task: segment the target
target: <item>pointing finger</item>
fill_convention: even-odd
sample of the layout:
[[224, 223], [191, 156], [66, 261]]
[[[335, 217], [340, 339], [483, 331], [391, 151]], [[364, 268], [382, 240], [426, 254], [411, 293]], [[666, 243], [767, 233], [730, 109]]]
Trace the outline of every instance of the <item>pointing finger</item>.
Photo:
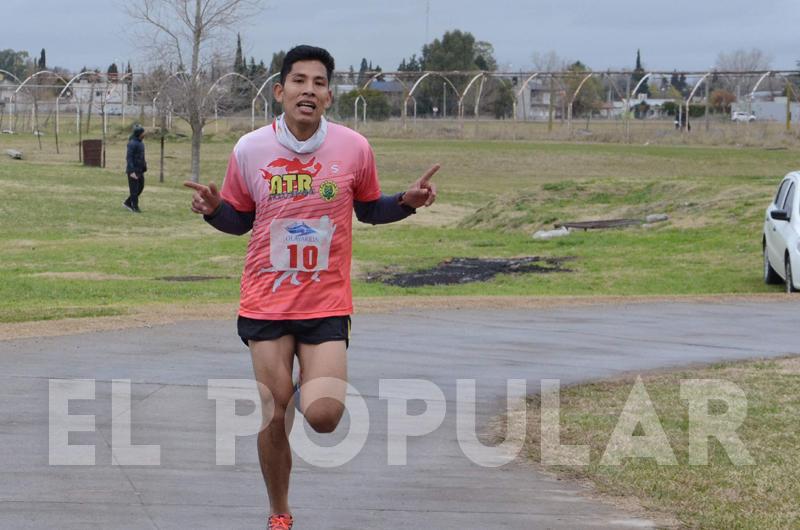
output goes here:
[[433, 175], [441, 168], [439, 163], [435, 164], [420, 178], [419, 183], [424, 184], [428, 183]]
[[183, 184], [184, 186], [195, 190], [201, 192], [208, 188], [207, 187], [207, 186], [191, 181], [184, 181]]

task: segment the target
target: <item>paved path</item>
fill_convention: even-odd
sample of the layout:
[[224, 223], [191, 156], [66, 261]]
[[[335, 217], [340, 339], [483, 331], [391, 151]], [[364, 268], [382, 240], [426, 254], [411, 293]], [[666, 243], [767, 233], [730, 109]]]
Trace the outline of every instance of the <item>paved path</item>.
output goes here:
[[[559, 378], [564, 383], [606, 377], [620, 372], [717, 360], [797, 353], [798, 302], [713, 304], [671, 303], [512, 311], [418, 311], [356, 317], [350, 356], [351, 381], [368, 403], [371, 419], [366, 447], [350, 463], [335, 469], [320, 469], [296, 460], [291, 494], [299, 529], [387, 529], [392, 528], [473, 529], [604, 528], [649, 527], [651, 523], [586, 498], [578, 487], [545, 477], [520, 462], [494, 469], [476, 466], [463, 455], [456, 441], [454, 396], [457, 378], [477, 379], [480, 423], [497, 411], [507, 378], [527, 378], [530, 391], [537, 389], [541, 378]], [[0, 528], [260, 528], [264, 517], [264, 490], [258, 469], [253, 436], [239, 438], [236, 465], [215, 466], [215, 403], [207, 398], [208, 378], [250, 378], [249, 355], [235, 336], [233, 322], [189, 322], [168, 326], [52, 338], [0, 342]], [[446, 395], [446, 421], [432, 434], [409, 440], [408, 466], [387, 466], [387, 402], [377, 398], [379, 378], [421, 378], [435, 382]], [[85, 378], [97, 380], [95, 401], [72, 401], [69, 414], [96, 414], [96, 432], [70, 434], [70, 444], [95, 444], [96, 466], [48, 466], [48, 382], [50, 378]], [[111, 465], [111, 379], [132, 379], [132, 444], [159, 444], [161, 463], [158, 467]]]

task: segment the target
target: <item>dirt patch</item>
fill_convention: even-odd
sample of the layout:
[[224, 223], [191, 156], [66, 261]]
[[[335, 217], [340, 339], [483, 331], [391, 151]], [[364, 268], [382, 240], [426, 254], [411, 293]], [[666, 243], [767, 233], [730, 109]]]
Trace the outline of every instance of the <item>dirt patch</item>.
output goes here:
[[391, 285], [407, 287], [460, 284], [490, 280], [498, 274], [572, 272], [563, 267], [563, 263], [574, 258], [570, 257], [547, 258], [538, 256], [533, 257], [511, 258], [506, 259], [500, 258], [485, 259], [477, 258], [453, 258], [445, 261], [430, 269], [404, 273], [379, 273], [366, 276], [369, 281], [378, 281]]

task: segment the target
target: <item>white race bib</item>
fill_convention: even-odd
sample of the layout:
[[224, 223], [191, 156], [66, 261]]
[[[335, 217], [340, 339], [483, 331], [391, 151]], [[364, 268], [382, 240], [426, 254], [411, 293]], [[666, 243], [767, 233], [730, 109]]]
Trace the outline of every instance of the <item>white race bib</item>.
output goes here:
[[307, 219], [274, 219], [270, 226], [270, 259], [273, 271], [298, 271], [311, 272], [324, 271], [328, 269], [330, 249], [335, 227], [328, 216], [315, 220]]

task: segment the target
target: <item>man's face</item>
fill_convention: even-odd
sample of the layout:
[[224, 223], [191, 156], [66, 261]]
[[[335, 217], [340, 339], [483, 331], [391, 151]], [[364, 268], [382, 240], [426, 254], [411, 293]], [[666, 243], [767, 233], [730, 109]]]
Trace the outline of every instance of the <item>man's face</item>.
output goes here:
[[288, 122], [303, 126], [316, 126], [320, 121], [325, 110], [331, 106], [332, 96], [329, 86], [326, 69], [323, 63], [315, 60], [295, 62], [287, 75], [284, 84], [274, 84], [274, 93], [276, 100], [282, 104]]

